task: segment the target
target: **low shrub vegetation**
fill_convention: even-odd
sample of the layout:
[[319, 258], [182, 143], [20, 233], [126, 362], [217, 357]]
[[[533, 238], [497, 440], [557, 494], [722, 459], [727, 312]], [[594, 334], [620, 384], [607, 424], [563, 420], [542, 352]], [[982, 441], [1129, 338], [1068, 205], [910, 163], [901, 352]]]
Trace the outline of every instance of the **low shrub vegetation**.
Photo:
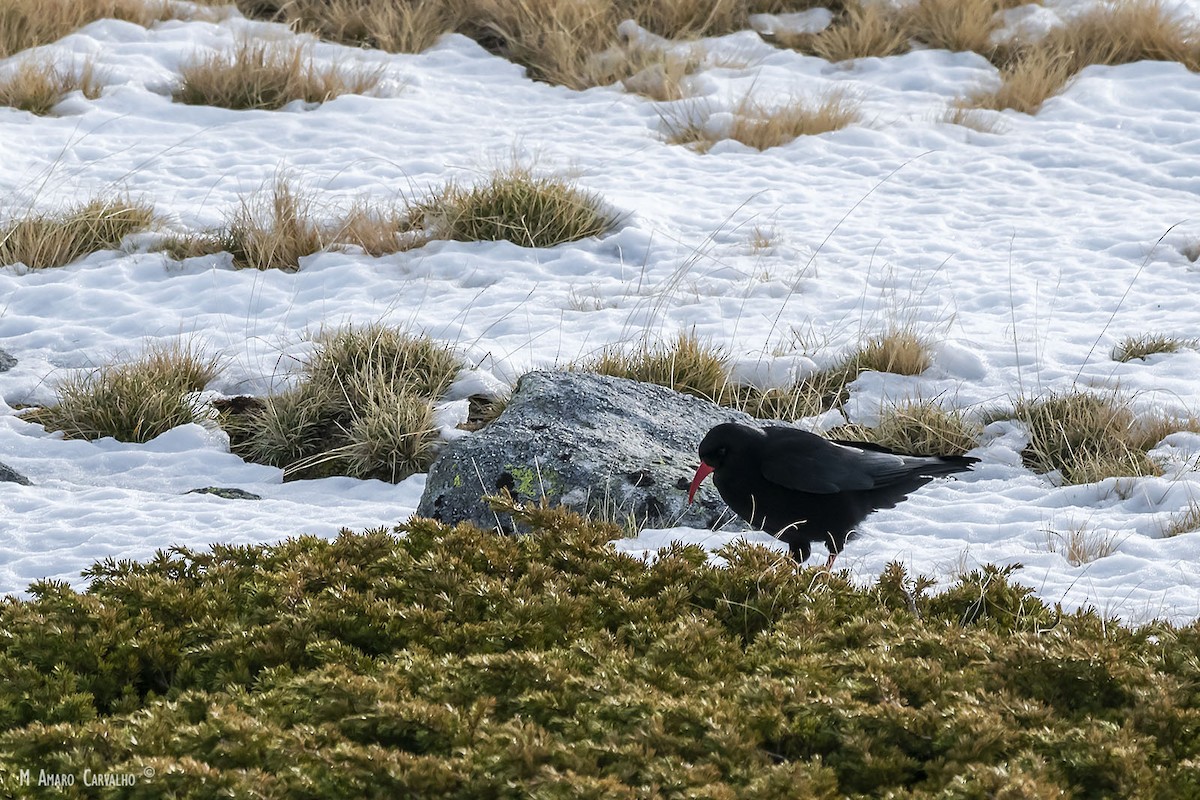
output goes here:
[[202, 390], [218, 374], [219, 362], [215, 357], [203, 355], [190, 345], [155, 346], [133, 361], [104, 366], [94, 371], [69, 378], [57, 388], [58, 401], [53, 405], [29, 410], [22, 415], [28, 421], [40, 424], [50, 431], [62, 431], [66, 438], [93, 440], [109, 436], [124, 442], [146, 442], [177, 426], [198, 421], [203, 417], [203, 410], [193, 394]]
[[222, 424], [229, 433], [232, 451], [248, 460], [283, 468], [285, 479], [346, 475], [395, 482], [428, 468], [434, 456], [438, 436], [431, 405], [444, 392], [460, 366], [452, 351], [424, 336], [413, 335], [398, 329], [377, 325], [349, 326], [318, 336], [315, 349], [293, 388], [238, 410], [222, 410]]
[[381, 77], [380, 70], [320, 68], [315, 65], [310, 50], [303, 46], [275, 41], [243, 40], [231, 54], [218, 52], [200, 59], [182, 70], [182, 83], [173, 95], [176, 101], [193, 105], [207, 105], [239, 110], [257, 109], [276, 110], [296, 100], [320, 104], [343, 94], [363, 94], [375, 89]]
[[571, 182], [558, 177], [536, 176], [529, 170], [519, 166], [494, 171], [484, 181], [472, 186], [451, 183], [425, 199], [411, 203], [403, 225], [416, 240], [498, 241], [506, 240], [525, 247], [548, 247], [606, 233], [615, 227], [617, 220], [603, 205], [599, 197], [580, 190]]
[[154, 220], [153, 208], [140, 202], [118, 197], [97, 197], [82, 204], [56, 212], [32, 212], [16, 217], [6, 224], [0, 225], [0, 265], [21, 263], [32, 269], [52, 268], [64, 266], [90, 253], [118, 248], [126, 236], [147, 229]]
[[[415, 519], [399, 527], [249, 547], [215, 545], [210, 552], [173, 548], [144, 563], [102, 561], [88, 571], [92, 586], [82, 595], [53, 580], [33, 584], [29, 598], [0, 601], [0, 761], [7, 771], [138, 774], [137, 787], [114, 790], [114, 796], [200, 797], [740, 797], [767, 800], [801, 797], [1190, 797], [1200, 788], [1196, 658], [1200, 627], [1157, 624], [1132, 630], [1089, 611], [1067, 614], [1048, 608], [1002, 570], [985, 566], [935, 594], [929, 581], [891, 565], [868, 587], [828, 571], [800, 570], [783, 554], [742, 543], [725, 547], [720, 568], [697, 546], [671, 546], [647, 562], [611, 549], [619, 529], [555, 509], [520, 507], [498, 501], [532, 530], [518, 537]], [[45, 788], [11, 785], [11, 791], [33, 798]]]
[[33, 58], [24, 60], [14, 71], [0, 80], [0, 104], [5, 105], [41, 116], [50, 115], [53, 108], [72, 92], [79, 91], [90, 100], [100, 96], [101, 86], [95, 75], [94, 63], [90, 61], [84, 63], [78, 70], [65, 68], [48, 59]]
[[1010, 414], [1028, 428], [1029, 442], [1021, 454], [1025, 465], [1038, 472], [1058, 471], [1066, 484], [1092, 483], [1110, 477], [1160, 475], [1162, 470], [1146, 453], [1173, 431], [1200, 429], [1200, 421], [1163, 416], [1137, 416], [1127, 399], [1115, 394], [1102, 394], [1083, 391], [1075, 391], [1017, 400], [1012, 412], [995, 412], [990, 419], [1002, 419]]

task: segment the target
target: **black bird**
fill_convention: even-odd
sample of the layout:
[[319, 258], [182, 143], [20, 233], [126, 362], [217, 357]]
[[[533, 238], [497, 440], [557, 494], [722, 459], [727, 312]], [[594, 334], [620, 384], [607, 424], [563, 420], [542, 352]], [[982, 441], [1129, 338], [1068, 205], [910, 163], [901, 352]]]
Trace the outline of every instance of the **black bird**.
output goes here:
[[900, 454], [874, 443], [825, 439], [817, 435], [789, 427], [768, 426], [762, 429], [734, 423], [723, 423], [709, 430], [699, 447], [700, 464], [691, 483], [688, 498], [690, 504], [701, 482], [711, 473], [718, 492], [732, 510], [756, 528], [767, 531], [787, 544], [793, 557], [802, 563], [811, 555], [811, 542], [825, 542], [831, 553], [826, 566], [830, 568], [852, 530], [874, 510], [893, 507], [913, 491], [934, 478], [970, 469], [979, 459], [966, 456], [916, 456]]

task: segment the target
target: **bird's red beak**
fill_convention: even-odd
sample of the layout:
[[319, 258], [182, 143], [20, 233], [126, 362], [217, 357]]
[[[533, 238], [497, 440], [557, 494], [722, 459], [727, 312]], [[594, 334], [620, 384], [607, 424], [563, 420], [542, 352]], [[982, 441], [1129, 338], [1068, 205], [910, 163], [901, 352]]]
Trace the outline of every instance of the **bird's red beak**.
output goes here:
[[703, 462], [701, 462], [691, 483], [688, 496], [688, 503], [692, 504], [694, 496], [700, 485], [706, 477], [714, 471], [714, 468]]

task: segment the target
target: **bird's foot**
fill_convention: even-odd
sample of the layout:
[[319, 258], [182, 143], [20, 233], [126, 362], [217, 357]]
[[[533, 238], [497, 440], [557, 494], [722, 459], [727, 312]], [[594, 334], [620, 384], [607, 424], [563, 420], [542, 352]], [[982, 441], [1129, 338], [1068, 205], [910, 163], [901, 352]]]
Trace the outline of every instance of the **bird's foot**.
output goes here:
[[838, 554], [835, 552], [829, 555], [824, 567], [824, 570], [831, 571]]

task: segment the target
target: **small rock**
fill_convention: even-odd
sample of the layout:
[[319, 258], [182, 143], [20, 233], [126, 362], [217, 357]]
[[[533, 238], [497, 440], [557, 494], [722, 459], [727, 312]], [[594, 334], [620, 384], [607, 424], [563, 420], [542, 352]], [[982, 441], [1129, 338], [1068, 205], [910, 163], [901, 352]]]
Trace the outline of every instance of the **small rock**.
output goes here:
[[2, 349], [0, 349], [0, 373], [5, 372], [16, 366], [18, 362], [16, 358]]
[[236, 488], [214, 487], [206, 487], [188, 491], [187, 493], [209, 494], [226, 499], [261, 500], [261, 496]]
[[27, 478], [6, 465], [0, 462], [0, 482], [11, 482], [28, 486], [32, 485], [32, 482]]
[[707, 431], [722, 421], [753, 422], [746, 414], [656, 385], [580, 372], [538, 371], [522, 376], [503, 413], [483, 429], [448, 444], [431, 467], [417, 513], [452, 525], [467, 520], [483, 527], [512, 531], [512, 521], [494, 514], [481, 498], [507, 488], [519, 501], [536, 502], [542, 499], [615, 520], [634, 519], [641, 527], [708, 526], [733, 517], [710, 484], [705, 484], [694, 505], [687, 505], [687, 487], [698, 465], [697, 446]]

